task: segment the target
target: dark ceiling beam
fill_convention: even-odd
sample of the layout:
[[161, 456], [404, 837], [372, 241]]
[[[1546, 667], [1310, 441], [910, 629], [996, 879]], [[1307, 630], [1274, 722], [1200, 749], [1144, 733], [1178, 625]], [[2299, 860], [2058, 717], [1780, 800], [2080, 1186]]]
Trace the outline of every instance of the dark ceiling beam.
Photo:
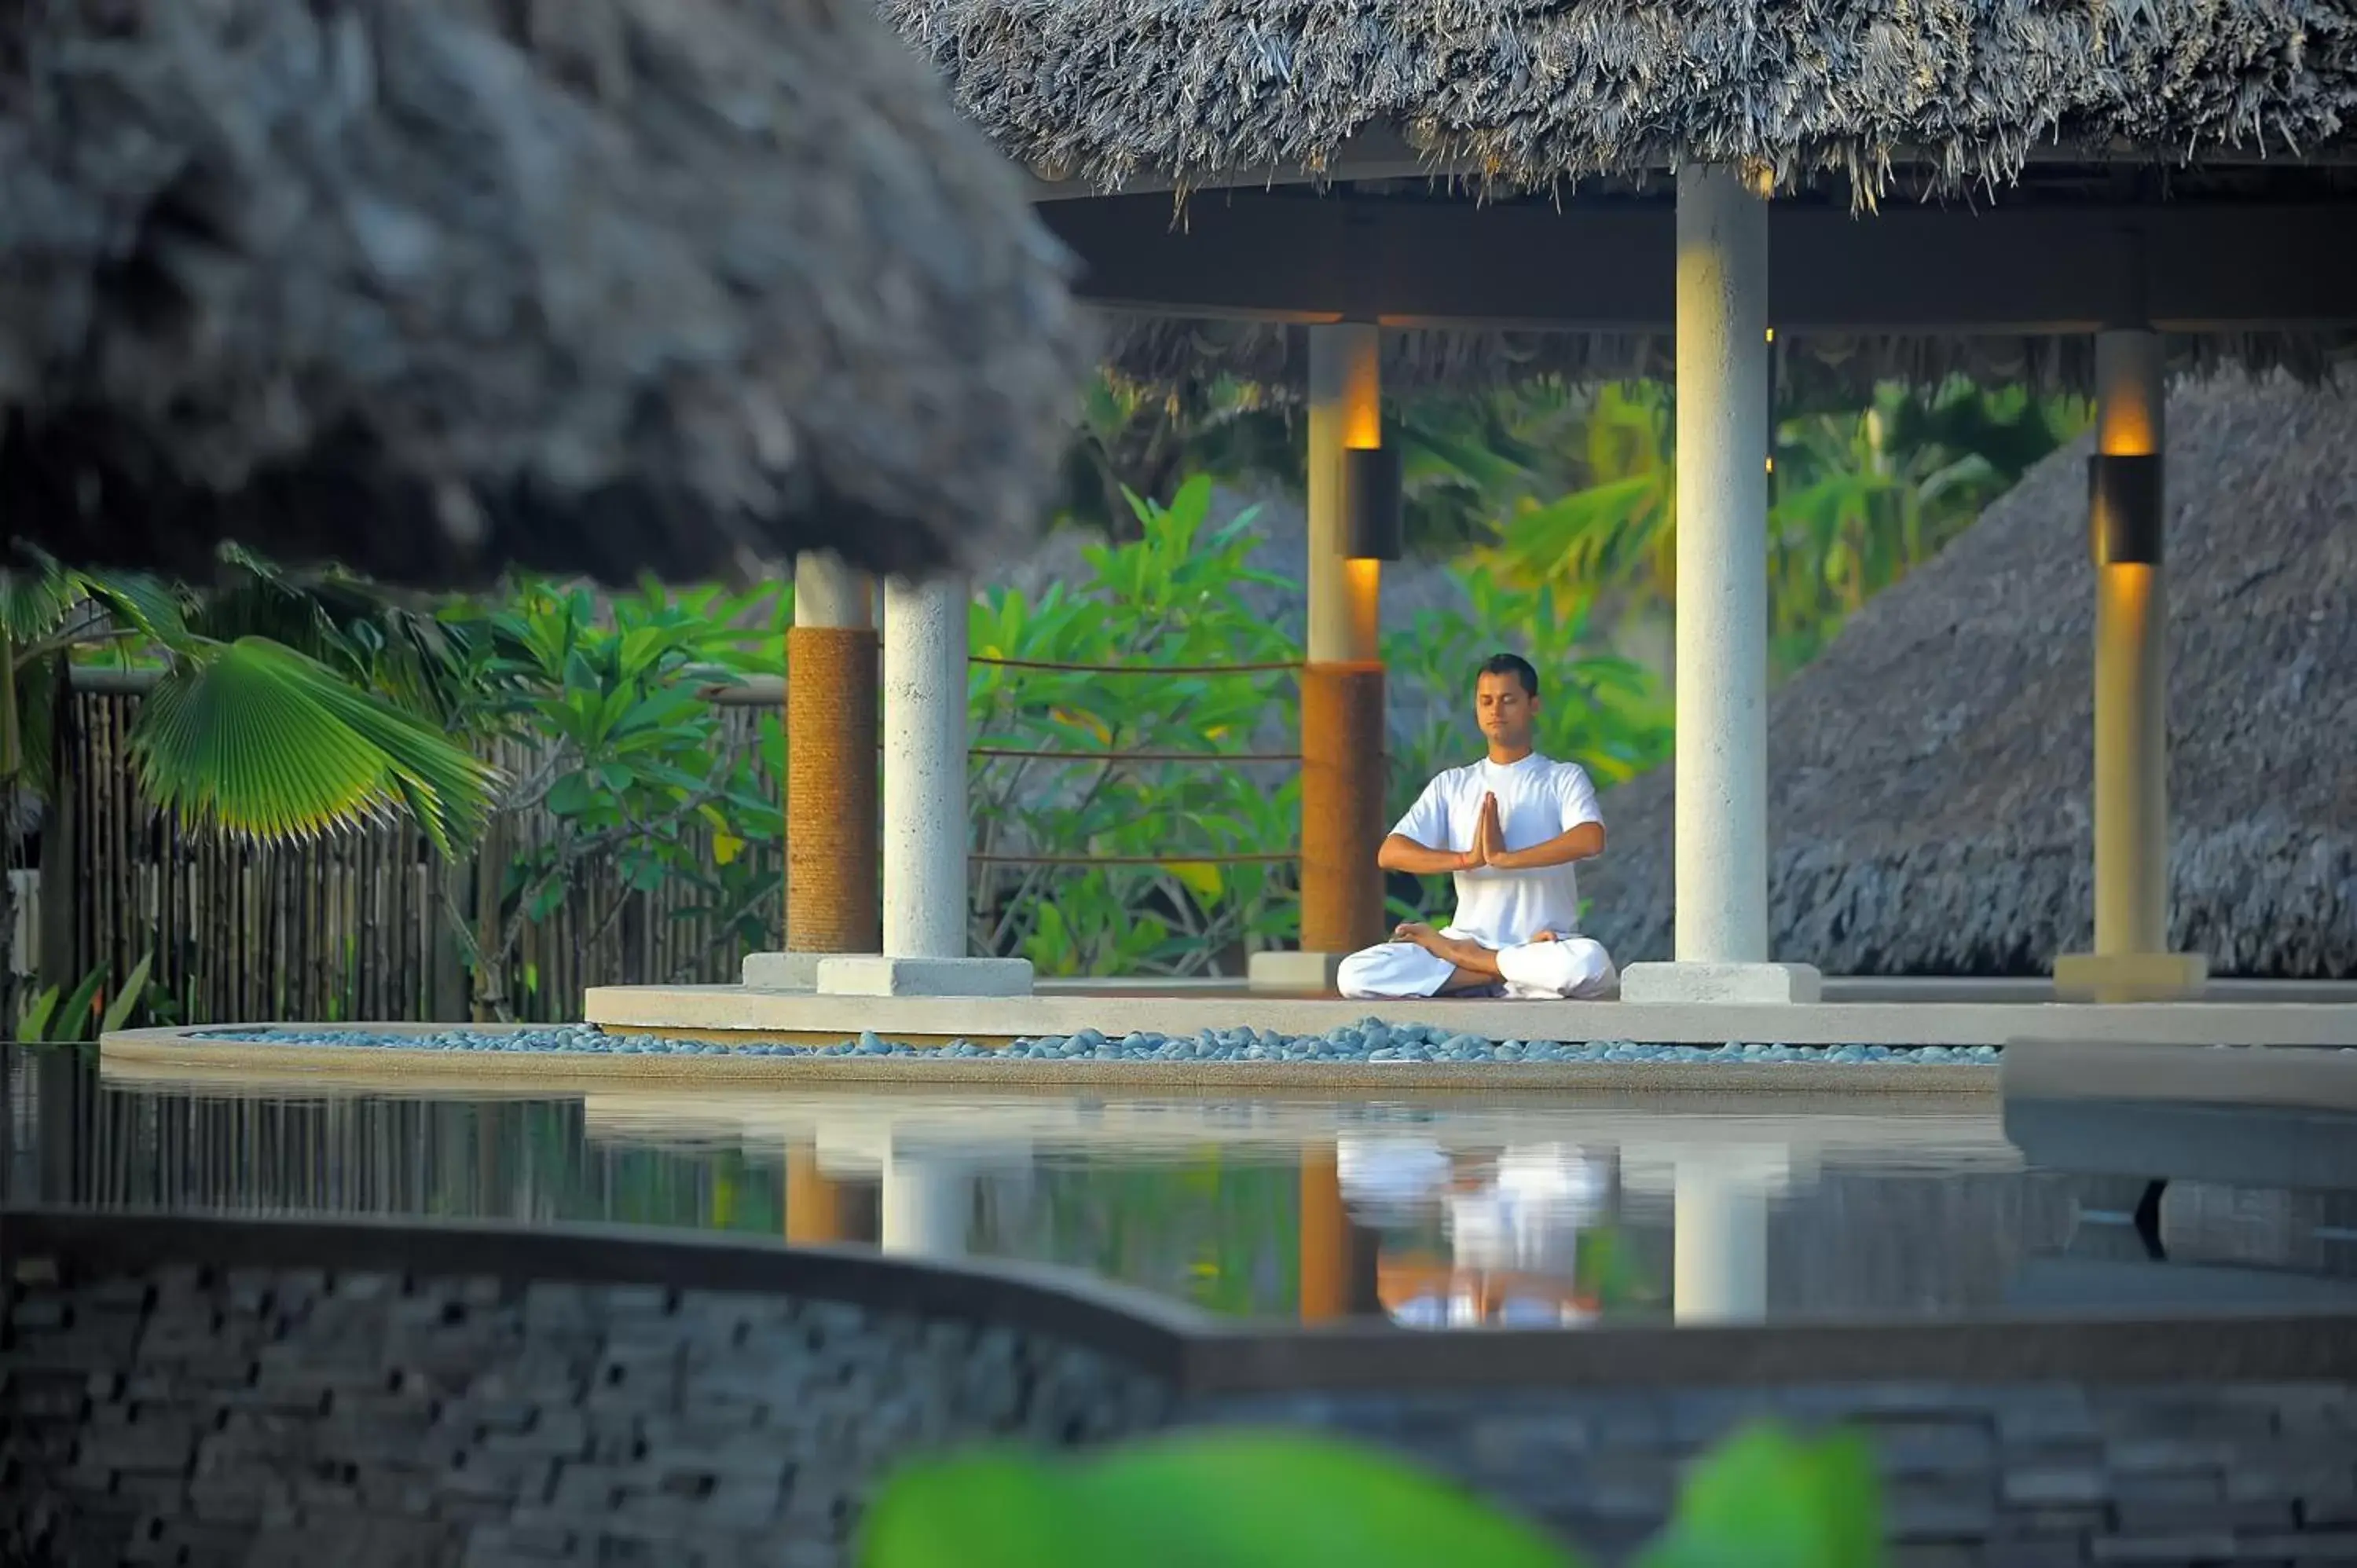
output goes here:
[[[1620, 199], [1564, 206], [1229, 192], [1199, 196], [1177, 212], [1166, 196], [1132, 196], [1041, 205], [1041, 217], [1082, 260], [1082, 296], [1106, 306], [1169, 315], [1609, 330], [1666, 330], [1674, 311], [1674, 211], [1666, 200]], [[2149, 321], [2169, 330], [2209, 330], [2357, 324], [2357, 202], [2262, 206], [2183, 202], [2136, 208], [1909, 206], [1859, 218], [1824, 206], [1779, 202], [1771, 211], [1771, 318], [1792, 333], [1880, 332], [2081, 333], [2139, 315], [2133, 256], [2141, 254]]]

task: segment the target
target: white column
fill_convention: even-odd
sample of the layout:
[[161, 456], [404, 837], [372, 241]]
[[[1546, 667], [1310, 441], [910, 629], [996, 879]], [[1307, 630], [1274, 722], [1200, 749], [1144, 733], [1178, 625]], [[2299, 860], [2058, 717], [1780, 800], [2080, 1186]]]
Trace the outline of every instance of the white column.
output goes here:
[[1697, 1151], [1676, 1161], [1674, 1180], [1674, 1316], [1683, 1326], [1764, 1322], [1768, 1305], [1767, 1250], [1770, 1172], [1751, 1168], [1739, 1151]]
[[879, 1209], [879, 1240], [882, 1251], [934, 1258], [953, 1258], [965, 1253], [974, 1205], [973, 1174], [962, 1161], [943, 1156], [895, 1150], [883, 1165]]
[[1766, 777], [1768, 418], [1768, 208], [1730, 168], [1681, 171], [1676, 195], [1675, 468], [1676, 543], [1675, 953], [1680, 961], [1751, 964], [1767, 961]]
[[1029, 993], [1033, 976], [1028, 960], [966, 957], [969, 836], [967, 706], [969, 579], [960, 573], [920, 581], [887, 578], [883, 593], [882, 955], [829, 955], [819, 963], [816, 986], [821, 994], [994, 996]]
[[969, 582], [960, 574], [914, 583], [889, 578], [885, 585], [883, 815], [884, 945], [888, 957], [962, 958], [966, 952], [966, 863], [968, 830], [966, 732]]
[[1674, 966], [1631, 965], [1623, 980], [1630, 1000], [1813, 1001], [1814, 972], [1769, 965], [1767, 840], [1768, 479], [1770, 426], [1769, 365], [1769, 208], [1735, 168], [1706, 166], [1681, 169], [1676, 189], [1675, 468], [1676, 542], [1675, 669]]

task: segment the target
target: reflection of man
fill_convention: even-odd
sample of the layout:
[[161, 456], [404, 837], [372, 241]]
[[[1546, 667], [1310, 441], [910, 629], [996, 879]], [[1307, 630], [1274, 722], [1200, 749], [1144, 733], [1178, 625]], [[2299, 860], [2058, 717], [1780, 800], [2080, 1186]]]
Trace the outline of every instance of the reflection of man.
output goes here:
[[1415, 923], [1400, 925], [1392, 940], [1351, 955], [1339, 966], [1338, 987], [1344, 997], [1368, 999], [1480, 993], [1524, 998], [1600, 998], [1618, 993], [1618, 974], [1602, 945], [1577, 934], [1578, 895], [1575, 863], [1601, 854], [1606, 838], [1592, 784], [1583, 768], [1539, 756], [1532, 747], [1539, 695], [1535, 670], [1520, 657], [1501, 653], [1485, 662], [1476, 682], [1477, 714], [1489, 745], [1484, 760], [1436, 776], [1383, 844], [1378, 859], [1383, 869], [1419, 875], [1453, 873], [1458, 903], [1454, 919], [1440, 931]]
[[1389, 1316], [1405, 1326], [1420, 1327], [1564, 1326], [1592, 1321], [1599, 1315], [1592, 1289], [1576, 1277], [1579, 1234], [1601, 1221], [1609, 1181], [1598, 1164], [1575, 1147], [1555, 1144], [1508, 1146], [1491, 1167], [1486, 1160], [1446, 1154], [1429, 1139], [1344, 1139], [1338, 1148], [1338, 1169], [1344, 1197], [1361, 1222], [1386, 1229], [1422, 1228], [1437, 1209], [1447, 1255], [1414, 1246], [1385, 1246], [1378, 1263], [1378, 1294]]

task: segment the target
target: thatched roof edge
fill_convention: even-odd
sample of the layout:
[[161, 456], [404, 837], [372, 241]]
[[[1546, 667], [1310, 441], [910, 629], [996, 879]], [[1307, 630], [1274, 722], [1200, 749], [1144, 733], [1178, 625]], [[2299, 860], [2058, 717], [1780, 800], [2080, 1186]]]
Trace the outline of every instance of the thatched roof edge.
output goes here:
[[1755, 166], [1786, 187], [1834, 171], [1862, 190], [1878, 189], [1898, 158], [1914, 159], [1935, 188], [1956, 193], [2008, 185], [2040, 146], [2138, 151], [2157, 162], [2184, 164], [2225, 152], [2296, 159], [2357, 137], [2357, 18], [2335, 0], [2147, 0], [2134, 6], [2024, 5], [2006, 0], [1941, 0], [1898, 9], [1879, 0], [1817, 0], [1806, 5], [1594, 3], [1552, 7], [1402, 6], [1386, 0], [1242, 0], [1179, 8], [1127, 0], [884, 0], [885, 14], [947, 76], [958, 103], [1014, 156], [1043, 176], [1116, 190], [1137, 178], [1205, 184], [1247, 170], [1331, 168], [1355, 137], [1396, 128], [1434, 166], [1521, 188], [1704, 161]]

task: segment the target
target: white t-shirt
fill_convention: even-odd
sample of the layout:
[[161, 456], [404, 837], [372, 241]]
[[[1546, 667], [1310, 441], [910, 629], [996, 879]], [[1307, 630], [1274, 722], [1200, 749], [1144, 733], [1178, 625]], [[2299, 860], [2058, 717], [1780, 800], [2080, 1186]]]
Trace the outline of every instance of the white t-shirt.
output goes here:
[[[1586, 823], [1601, 823], [1594, 787], [1583, 768], [1533, 753], [1508, 766], [1483, 760], [1438, 774], [1392, 831], [1430, 849], [1463, 852], [1473, 847], [1484, 793], [1495, 793], [1507, 848], [1528, 849]], [[1448, 931], [1494, 949], [1523, 945], [1544, 930], [1566, 936], [1577, 934], [1579, 902], [1575, 865], [1523, 870], [1486, 867], [1453, 874], [1458, 904]]]

